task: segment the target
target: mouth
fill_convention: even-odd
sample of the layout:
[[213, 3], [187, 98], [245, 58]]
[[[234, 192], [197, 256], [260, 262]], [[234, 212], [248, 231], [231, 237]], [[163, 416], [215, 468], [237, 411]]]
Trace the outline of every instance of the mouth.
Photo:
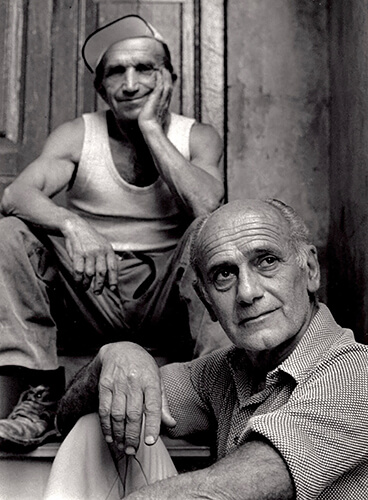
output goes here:
[[131, 103], [138, 102], [142, 100], [148, 96], [150, 94], [148, 93], [145, 94], [140, 96], [129, 97], [125, 97], [121, 99], [120, 100], [121, 103]]
[[267, 318], [273, 313], [277, 310], [277, 308], [271, 310], [253, 315], [248, 317], [242, 318], [239, 322], [239, 326], [260, 321]]

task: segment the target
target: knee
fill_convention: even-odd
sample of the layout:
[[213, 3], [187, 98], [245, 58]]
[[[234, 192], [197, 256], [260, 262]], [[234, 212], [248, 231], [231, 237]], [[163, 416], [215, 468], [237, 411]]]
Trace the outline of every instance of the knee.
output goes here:
[[26, 235], [31, 234], [31, 233], [27, 225], [21, 220], [13, 216], [8, 216], [10, 217], [5, 217], [0, 220], [0, 246], [2, 249], [2, 256], [5, 251], [11, 252], [10, 248], [17, 248], [21, 245], [24, 240]]

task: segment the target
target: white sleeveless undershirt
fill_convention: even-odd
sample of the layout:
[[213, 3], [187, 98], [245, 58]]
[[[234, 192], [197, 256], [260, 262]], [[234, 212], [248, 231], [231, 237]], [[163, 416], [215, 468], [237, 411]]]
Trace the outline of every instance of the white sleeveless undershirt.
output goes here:
[[[149, 186], [139, 187], [128, 183], [119, 174], [114, 164], [110, 148], [105, 111], [83, 114], [85, 130], [83, 147], [76, 177], [73, 186], [67, 193], [67, 207], [88, 221], [97, 231], [108, 239], [116, 251], [145, 251], [166, 250], [174, 248], [188, 225], [188, 220], [184, 217], [168, 187], [161, 177]], [[171, 113], [171, 117], [167, 137], [185, 158], [190, 160], [189, 138], [194, 119]]]

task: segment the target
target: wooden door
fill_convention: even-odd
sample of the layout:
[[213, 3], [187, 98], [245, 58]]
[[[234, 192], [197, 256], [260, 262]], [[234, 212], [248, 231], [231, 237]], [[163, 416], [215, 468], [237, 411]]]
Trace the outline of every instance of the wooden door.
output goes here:
[[83, 113], [95, 110], [100, 106], [93, 88], [92, 77], [84, 65], [81, 55], [81, 48], [86, 37], [98, 27], [120, 16], [131, 13], [140, 14], [154, 25], [166, 39], [170, 48], [175, 69], [179, 77], [173, 97], [172, 110], [214, 124], [222, 135], [224, 128], [224, 73], [224, 0], [0, 0], [0, 55], [4, 70], [0, 78], [0, 187], [8, 184], [14, 176], [39, 154], [49, 132], [62, 123]]

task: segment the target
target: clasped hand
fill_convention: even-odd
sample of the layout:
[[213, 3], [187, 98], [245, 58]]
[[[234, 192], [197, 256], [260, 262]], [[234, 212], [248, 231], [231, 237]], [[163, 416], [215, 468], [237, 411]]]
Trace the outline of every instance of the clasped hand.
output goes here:
[[177, 424], [170, 414], [158, 367], [154, 359], [139, 345], [129, 342], [119, 342], [105, 345], [101, 348], [98, 355], [101, 366], [101, 370], [99, 382], [99, 413], [103, 435], [108, 443], [113, 443], [127, 454], [134, 454], [139, 445], [143, 415], [145, 416], [143, 435], [146, 444], [151, 445], [155, 443], [159, 436], [161, 421], [170, 428]]

